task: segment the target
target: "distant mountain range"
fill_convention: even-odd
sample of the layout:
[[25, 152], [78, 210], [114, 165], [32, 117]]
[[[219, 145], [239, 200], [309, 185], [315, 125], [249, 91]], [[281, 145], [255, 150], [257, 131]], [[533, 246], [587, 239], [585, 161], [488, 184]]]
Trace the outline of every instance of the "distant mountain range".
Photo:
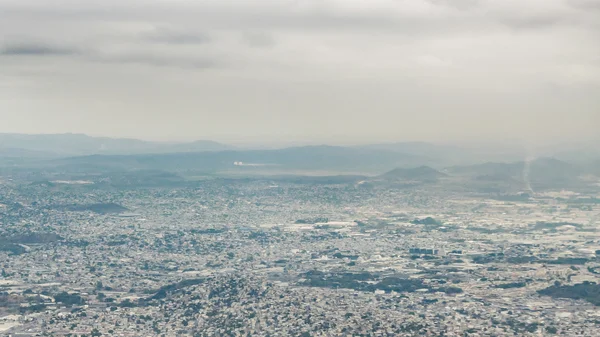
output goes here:
[[402, 142], [398, 143], [376, 144], [361, 146], [361, 148], [368, 149], [392, 151], [432, 158], [436, 158], [438, 162], [442, 162], [447, 166], [452, 165], [471, 164], [491, 161], [508, 162], [521, 160], [526, 157], [526, 152], [522, 149], [511, 147], [506, 148], [490, 147], [480, 146], [482, 147], [463, 147], [454, 145], [436, 144], [421, 142]]
[[595, 174], [594, 169], [587, 167], [569, 163], [553, 158], [539, 158], [531, 161], [522, 161], [510, 163], [487, 163], [475, 165], [459, 166], [449, 167], [444, 171], [453, 176], [469, 178], [474, 182], [485, 183], [485, 184], [496, 183], [506, 185], [514, 185], [518, 183], [526, 189], [544, 188], [549, 187], [572, 186], [575, 184], [584, 184], [582, 176]]
[[356, 172], [371, 172], [376, 173], [396, 167], [408, 167], [430, 162], [428, 158], [388, 151], [329, 146], [306, 146], [272, 150], [237, 150], [178, 153], [125, 155], [97, 155], [63, 158], [44, 162], [44, 166], [71, 170], [78, 169], [82, 171], [88, 170], [149, 170], [212, 172], [227, 171], [240, 173], [290, 171], [296, 170], [305, 171]]
[[[524, 161], [524, 153], [493, 151], [486, 155], [485, 151], [451, 146], [416, 142], [352, 146], [305, 146], [263, 150], [242, 149], [210, 141], [199, 141], [187, 143], [163, 143], [129, 139], [118, 139], [72, 134], [44, 135], [0, 134], [0, 169], [9, 172], [23, 168], [48, 173], [90, 174], [95, 173], [145, 171], [144, 177], [151, 177], [155, 181], [178, 182], [179, 178], [150, 175], [146, 172], [166, 172], [186, 176], [198, 174], [241, 175], [330, 175], [336, 178], [302, 179], [298, 181], [353, 181], [368, 176], [370, 181], [395, 184], [409, 182], [432, 183], [436, 182], [447, 183], [463, 181], [474, 186], [501, 188], [507, 187], [527, 189], [584, 184], [586, 180], [594, 183], [594, 176], [600, 176], [600, 155], [595, 157], [592, 150], [587, 156], [576, 156], [577, 151], [568, 152], [574, 160], [547, 157]], [[140, 175], [136, 173], [130, 176], [118, 176], [123, 182], [141, 183], [135, 179]], [[336, 177], [341, 174], [355, 177]]]
[[475, 165], [449, 167], [446, 170], [452, 174], [458, 175], [512, 177], [528, 177], [533, 178], [537, 177], [547, 179], [564, 179], [567, 177], [575, 177], [584, 173], [581, 167], [553, 158], [539, 158], [531, 161], [522, 161], [510, 163], [495, 163], [491, 162]]
[[113, 155], [118, 154], [139, 154], [162, 153], [217, 151], [230, 150], [235, 147], [215, 142], [204, 140], [186, 143], [166, 143], [146, 141], [134, 139], [125, 139], [101, 137], [93, 137], [81, 134], [50, 134], [44, 135], [10, 134], [0, 134], [0, 157], [57, 157], [99, 154]]

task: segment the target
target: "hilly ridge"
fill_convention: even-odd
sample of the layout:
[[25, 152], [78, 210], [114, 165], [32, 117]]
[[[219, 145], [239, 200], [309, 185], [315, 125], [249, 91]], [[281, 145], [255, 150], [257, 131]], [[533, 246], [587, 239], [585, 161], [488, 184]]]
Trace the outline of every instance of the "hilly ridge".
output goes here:
[[76, 156], [98, 154], [136, 154], [212, 151], [220, 151], [233, 149], [232, 146], [206, 140], [202, 140], [185, 143], [165, 143], [123, 138], [94, 137], [82, 134], [43, 134], [37, 135], [0, 133], [0, 157], [52, 157]]
[[[404, 186], [426, 183], [453, 188], [462, 187], [480, 191], [526, 191], [550, 188], [584, 187], [595, 184], [600, 176], [600, 160], [566, 161], [553, 157], [542, 157], [527, 161], [474, 161], [476, 157], [469, 157], [468, 152], [456, 147], [418, 142], [413, 142], [357, 146], [312, 145], [274, 149], [239, 149], [215, 142], [201, 141], [186, 143], [159, 143], [128, 139], [114, 139], [74, 134], [54, 135], [34, 135], [0, 134], [0, 172], [17, 172], [23, 169], [30, 170], [31, 180], [47, 181], [76, 179], [83, 180], [95, 174], [105, 176], [110, 184], [117, 186], [148, 186], [164, 184], [175, 185], [186, 184], [187, 179], [194, 179], [208, 176], [245, 177], [272, 177], [304, 183], [349, 183], [363, 181], [371, 183]], [[466, 153], [464, 159], [447, 159], [462, 152]], [[453, 164], [457, 160], [461, 165]]]
[[132, 170], [154, 169], [171, 171], [194, 170], [208, 172], [226, 170], [331, 170], [343, 172], [354, 171], [364, 171], [377, 172], [399, 166], [414, 166], [423, 162], [428, 162], [427, 158], [386, 151], [379, 151], [331, 146], [308, 146], [271, 150], [235, 150], [202, 152], [126, 155], [99, 155], [83, 156], [66, 158], [44, 162], [49, 167], [55, 167], [63, 169], [75, 170], [79, 168], [102, 170]]
[[537, 188], [560, 187], [566, 187], [581, 184], [580, 177], [587, 172], [585, 169], [579, 166], [553, 158], [538, 158], [531, 161], [524, 161], [509, 163], [488, 163], [464, 166], [456, 166], [447, 168], [448, 173], [452, 175], [470, 179], [474, 183], [491, 183], [509, 186], [521, 185], [523, 189]]

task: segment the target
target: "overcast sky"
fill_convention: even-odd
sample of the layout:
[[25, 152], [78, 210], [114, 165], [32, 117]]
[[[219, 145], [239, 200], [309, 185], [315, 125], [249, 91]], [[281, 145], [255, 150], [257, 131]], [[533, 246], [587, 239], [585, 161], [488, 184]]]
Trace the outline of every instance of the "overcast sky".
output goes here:
[[298, 142], [355, 143], [416, 140], [433, 141], [522, 141], [542, 143], [557, 139], [570, 141], [589, 140], [600, 135], [600, 0], [225, 0], [0, 0], [0, 132], [47, 133], [71, 132], [159, 140], [209, 139], [228, 142]]

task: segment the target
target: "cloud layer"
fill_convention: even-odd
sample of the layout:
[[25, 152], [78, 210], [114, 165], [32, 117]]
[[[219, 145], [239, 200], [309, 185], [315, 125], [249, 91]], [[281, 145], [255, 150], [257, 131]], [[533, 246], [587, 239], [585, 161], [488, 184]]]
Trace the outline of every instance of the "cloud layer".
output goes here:
[[523, 140], [530, 143], [595, 138], [600, 120], [600, 11], [597, 0], [257, 0], [218, 1], [212, 0], [93, 1], [57, 0], [0, 0], [0, 109], [3, 119], [0, 132], [74, 132], [155, 139], [190, 139], [209, 138], [225, 141], [271, 141], [354, 142], [410, 140]]

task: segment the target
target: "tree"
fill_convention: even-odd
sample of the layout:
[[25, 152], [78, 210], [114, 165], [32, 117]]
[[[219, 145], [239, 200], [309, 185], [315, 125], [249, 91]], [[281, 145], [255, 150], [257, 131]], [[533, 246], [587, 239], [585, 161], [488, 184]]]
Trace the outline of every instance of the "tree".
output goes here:
[[82, 297], [77, 294], [70, 294], [66, 292], [62, 292], [54, 296], [56, 302], [60, 302], [66, 305], [81, 305], [85, 303], [85, 301]]

